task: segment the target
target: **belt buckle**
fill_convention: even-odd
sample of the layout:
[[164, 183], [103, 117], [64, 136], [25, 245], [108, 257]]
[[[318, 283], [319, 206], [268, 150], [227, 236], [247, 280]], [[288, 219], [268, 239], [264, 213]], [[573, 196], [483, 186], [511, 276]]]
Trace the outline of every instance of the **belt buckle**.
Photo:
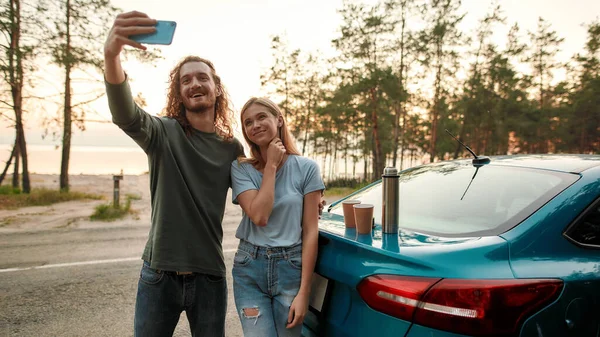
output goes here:
[[185, 272], [177, 271], [175, 272], [177, 276], [182, 275], [190, 275], [194, 273], [192, 272]]

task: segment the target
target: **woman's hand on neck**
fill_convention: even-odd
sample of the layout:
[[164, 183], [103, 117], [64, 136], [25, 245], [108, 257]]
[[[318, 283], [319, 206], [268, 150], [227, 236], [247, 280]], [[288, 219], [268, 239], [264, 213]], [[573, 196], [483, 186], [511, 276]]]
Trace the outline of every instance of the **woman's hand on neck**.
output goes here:
[[275, 166], [277, 170], [284, 164], [288, 156], [287, 152], [280, 139], [275, 137], [270, 143], [266, 145], [260, 146], [260, 150], [262, 158], [266, 165], [270, 165]]

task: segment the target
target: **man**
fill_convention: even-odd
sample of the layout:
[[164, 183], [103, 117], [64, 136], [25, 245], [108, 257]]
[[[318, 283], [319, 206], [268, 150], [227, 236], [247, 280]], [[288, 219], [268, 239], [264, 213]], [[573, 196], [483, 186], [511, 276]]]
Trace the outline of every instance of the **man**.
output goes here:
[[224, 213], [227, 191], [230, 186], [230, 163], [243, 153], [242, 145], [234, 138], [231, 123], [233, 116], [225, 89], [211, 62], [197, 57], [187, 57], [171, 71], [166, 117], [155, 117], [146, 113], [134, 103], [119, 57], [125, 45], [144, 50], [144, 46], [129, 39], [130, 35], [154, 32], [155, 21], [139, 11], [118, 15], [107, 38], [104, 49], [106, 90], [113, 121], [148, 154], [152, 209], [152, 225], [142, 258], [144, 262], [140, 275], [135, 310], [134, 326], [135, 336], [172, 336], [182, 311], [185, 310], [193, 336], [224, 336], [227, 296], [224, 259], [221, 246], [223, 233], [221, 223]]

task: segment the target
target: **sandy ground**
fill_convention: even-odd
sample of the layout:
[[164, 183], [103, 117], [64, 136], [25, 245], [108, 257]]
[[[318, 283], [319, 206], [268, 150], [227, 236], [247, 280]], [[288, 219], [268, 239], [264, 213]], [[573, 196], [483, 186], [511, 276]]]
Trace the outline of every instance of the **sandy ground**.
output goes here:
[[[148, 175], [137, 175], [125, 176], [120, 182], [120, 201], [124, 202], [128, 194], [134, 195], [142, 199], [132, 201], [131, 207], [136, 213], [112, 222], [92, 221], [89, 218], [98, 204], [113, 203], [113, 175], [72, 175], [70, 179], [70, 190], [102, 195], [104, 200], [84, 200], [59, 203], [47, 206], [26, 207], [14, 210], [0, 210], [0, 232], [27, 231], [71, 227], [94, 227], [121, 226], [125, 224], [149, 224], [151, 211], [150, 206], [150, 196]], [[58, 189], [58, 175], [32, 174], [31, 179], [32, 188], [43, 188]]]

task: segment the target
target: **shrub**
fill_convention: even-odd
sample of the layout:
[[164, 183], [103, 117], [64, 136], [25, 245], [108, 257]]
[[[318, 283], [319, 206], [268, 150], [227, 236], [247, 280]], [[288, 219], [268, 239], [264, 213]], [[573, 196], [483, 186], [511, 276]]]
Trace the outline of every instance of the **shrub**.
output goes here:
[[134, 195], [129, 195], [128, 193], [127, 198], [125, 205], [119, 205], [119, 207], [114, 207], [113, 203], [97, 205], [94, 212], [90, 217], [91, 220], [98, 221], [113, 221], [117, 219], [121, 218], [128, 214], [137, 213], [131, 209], [131, 200], [140, 200], [141, 197]]
[[8, 185], [4, 185], [0, 186], [0, 195], [6, 195], [21, 194], [21, 189], [17, 188], [13, 188], [12, 186]]

